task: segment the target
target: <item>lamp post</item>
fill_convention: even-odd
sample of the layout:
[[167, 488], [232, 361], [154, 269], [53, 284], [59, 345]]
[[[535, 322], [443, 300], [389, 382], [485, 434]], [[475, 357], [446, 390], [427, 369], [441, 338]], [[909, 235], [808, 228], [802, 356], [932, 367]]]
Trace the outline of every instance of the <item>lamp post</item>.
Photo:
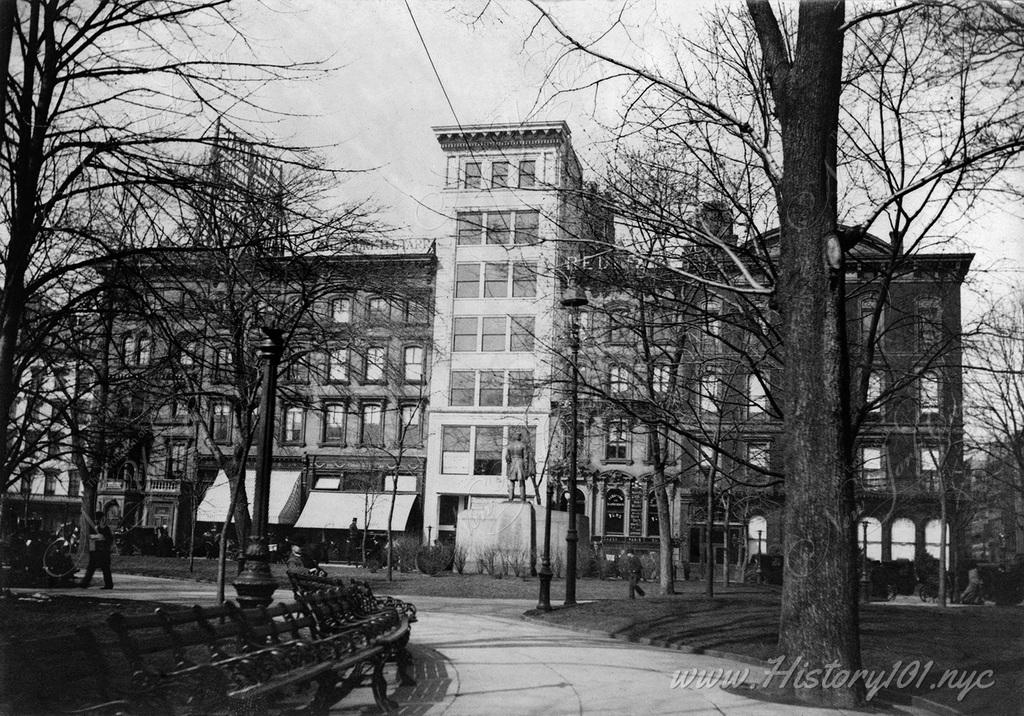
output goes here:
[[568, 481], [568, 523], [566, 535], [566, 583], [564, 605], [569, 606], [576, 604], [576, 575], [578, 538], [576, 520], [577, 458], [579, 437], [578, 422], [578, 360], [580, 343], [579, 330], [579, 309], [588, 304], [587, 296], [574, 281], [565, 294], [561, 302], [562, 306], [568, 308], [570, 312], [571, 381], [570, 388], [571, 422], [571, 444]]
[[284, 349], [283, 330], [263, 327], [265, 337], [258, 347], [258, 352], [264, 364], [260, 410], [259, 455], [253, 501], [253, 513], [249, 540], [245, 551], [243, 568], [234, 584], [239, 603], [244, 607], [269, 605], [277, 585], [270, 571], [267, 537], [269, 517], [269, 484], [271, 476], [277, 377], [277, 367]]
[[756, 576], [758, 585], [763, 583], [762, 560], [762, 540], [763, 530], [759, 529], [757, 532], [757, 540], [758, 548], [756, 568]]
[[871, 596], [871, 586], [868, 571], [867, 544], [867, 538], [868, 522], [865, 520], [861, 522], [862, 528], [862, 538], [863, 544], [860, 585], [861, 591], [861, 601], [866, 604], [870, 602]]
[[544, 525], [543, 546], [541, 561], [541, 566], [538, 572], [539, 584], [538, 611], [551, 611], [550, 594], [550, 587], [553, 574], [551, 569], [550, 552], [551, 525], [552, 500], [554, 492], [549, 475], [545, 478], [546, 486], [546, 495]]

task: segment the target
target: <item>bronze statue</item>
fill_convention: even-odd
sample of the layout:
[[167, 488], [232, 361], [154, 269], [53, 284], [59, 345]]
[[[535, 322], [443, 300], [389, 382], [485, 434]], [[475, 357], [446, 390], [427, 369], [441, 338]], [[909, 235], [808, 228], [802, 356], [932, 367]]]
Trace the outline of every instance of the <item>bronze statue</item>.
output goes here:
[[515, 501], [515, 485], [518, 481], [523, 502], [527, 502], [525, 481], [528, 474], [530, 459], [529, 447], [522, 440], [522, 433], [515, 433], [506, 448], [505, 460], [509, 485], [509, 502]]

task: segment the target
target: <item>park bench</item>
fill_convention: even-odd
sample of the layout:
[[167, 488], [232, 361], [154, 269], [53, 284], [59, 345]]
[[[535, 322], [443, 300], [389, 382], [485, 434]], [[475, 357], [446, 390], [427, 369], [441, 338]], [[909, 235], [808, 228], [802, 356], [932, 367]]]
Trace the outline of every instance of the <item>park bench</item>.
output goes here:
[[380, 710], [390, 712], [398, 705], [387, 697], [383, 669], [393, 639], [403, 634], [403, 620], [394, 613], [326, 633], [300, 602], [244, 610], [230, 602], [218, 607], [199, 607], [178, 611], [157, 610], [153, 615], [131, 616], [115, 613], [108, 620], [117, 638], [131, 674], [131, 686], [125, 698], [131, 703], [130, 713], [241, 714], [299, 710], [320, 715], [368, 678], [375, 701]]
[[347, 581], [342, 578], [322, 577], [311, 573], [292, 570], [288, 570], [287, 574], [296, 598], [308, 593], [326, 589], [338, 588], [352, 592], [360, 613], [366, 614], [393, 609], [406, 616], [410, 624], [417, 621], [416, 608], [413, 604], [390, 596], [375, 596], [368, 582], [352, 579]]

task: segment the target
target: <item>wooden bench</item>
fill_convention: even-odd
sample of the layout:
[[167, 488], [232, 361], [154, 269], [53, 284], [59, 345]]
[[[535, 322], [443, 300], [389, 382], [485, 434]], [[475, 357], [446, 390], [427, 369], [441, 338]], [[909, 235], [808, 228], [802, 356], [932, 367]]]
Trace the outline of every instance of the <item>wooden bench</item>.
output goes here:
[[153, 615], [128, 616], [115, 612], [108, 621], [117, 637], [132, 677], [128, 698], [131, 713], [242, 714], [300, 710], [314, 714], [325, 714], [331, 706], [368, 678], [376, 704], [382, 711], [391, 712], [398, 705], [387, 697], [383, 669], [394, 636], [401, 633], [402, 620], [395, 614], [325, 632], [305, 606], [298, 602], [244, 610], [230, 602], [218, 607], [199, 607], [178, 611], [157, 610]]

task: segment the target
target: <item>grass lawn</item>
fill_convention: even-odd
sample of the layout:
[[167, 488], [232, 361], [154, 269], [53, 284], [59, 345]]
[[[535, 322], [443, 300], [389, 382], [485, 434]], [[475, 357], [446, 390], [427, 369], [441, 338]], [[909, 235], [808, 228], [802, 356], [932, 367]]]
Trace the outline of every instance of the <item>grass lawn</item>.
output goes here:
[[[864, 667], [891, 672], [895, 663], [916, 660], [934, 662], [922, 687], [903, 689], [900, 693], [921, 695], [972, 714], [1019, 714], [1024, 712], [1024, 607], [964, 607], [941, 610], [933, 606], [916, 605], [874, 604], [861, 611], [861, 635]], [[656, 597], [633, 601], [617, 599], [593, 602], [533, 615], [555, 625], [599, 630], [634, 638], [648, 638], [701, 650], [717, 650], [765, 660], [777, 656], [779, 597], [778, 592], [727, 591], [713, 600], [689, 591], [689, 583], [684, 583], [688, 593], [671, 597]], [[946, 668], [969, 672], [990, 669], [994, 672], [992, 688], [971, 690], [962, 701], [957, 701], [958, 689], [928, 688]]]

